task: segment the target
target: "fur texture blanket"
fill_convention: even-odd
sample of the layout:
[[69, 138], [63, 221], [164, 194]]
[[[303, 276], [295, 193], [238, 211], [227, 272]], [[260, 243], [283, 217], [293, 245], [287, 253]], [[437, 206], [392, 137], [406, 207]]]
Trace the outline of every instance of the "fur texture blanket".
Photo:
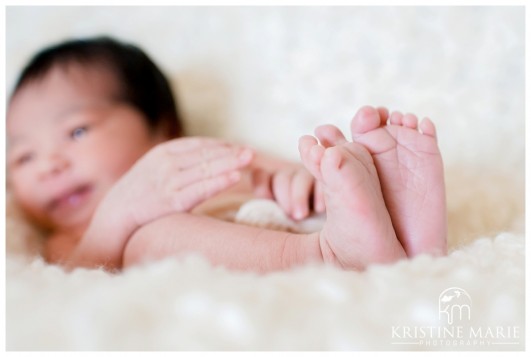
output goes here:
[[[78, 269], [70, 273], [44, 262], [39, 253], [40, 239], [15, 211], [7, 193], [6, 242], [6, 345], [8, 350], [520, 350], [525, 348], [524, 126], [524, 8], [168, 8], [12, 8], [7, 8], [7, 81], [9, 87], [29, 56], [43, 45], [68, 37], [106, 33], [141, 45], [163, 68], [174, 84], [190, 135], [211, 135], [247, 143], [273, 154], [296, 160], [297, 138], [323, 123], [333, 123], [346, 131], [351, 116], [361, 104], [374, 104], [431, 117], [438, 127], [439, 142], [445, 162], [449, 220], [449, 255], [439, 258], [423, 256], [385, 266], [375, 265], [362, 272], [344, 271], [328, 266], [311, 266], [265, 275], [232, 271], [212, 266], [200, 256], [166, 260], [132, 268], [114, 276], [101, 270]], [[239, 209], [236, 219], [246, 223], [279, 228], [311, 229], [321, 223], [317, 219], [295, 227], [272, 202], [251, 200]]]

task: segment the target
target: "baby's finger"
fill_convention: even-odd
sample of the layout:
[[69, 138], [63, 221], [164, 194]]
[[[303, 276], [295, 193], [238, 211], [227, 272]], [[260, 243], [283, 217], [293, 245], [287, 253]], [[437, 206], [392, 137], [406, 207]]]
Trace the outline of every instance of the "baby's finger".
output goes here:
[[272, 175], [268, 172], [264, 170], [260, 169], [255, 169], [252, 173], [252, 185], [255, 195], [260, 198], [271, 199], [273, 198], [272, 188], [271, 187], [271, 183]]
[[249, 149], [245, 149], [237, 156], [230, 155], [208, 161], [201, 161], [196, 163], [195, 165], [183, 170], [177, 171], [172, 181], [172, 189], [177, 190], [182, 189], [187, 186], [198, 182], [224, 174], [227, 172], [239, 169], [249, 164], [252, 160], [254, 153]]
[[274, 175], [272, 179], [272, 189], [274, 198], [286, 214], [290, 214], [291, 207], [290, 203], [291, 199], [290, 195], [291, 185], [291, 180], [293, 172], [280, 172]]
[[241, 173], [237, 171], [232, 171], [227, 173], [193, 183], [180, 190], [176, 191], [172, 200], [172, 206], [175, 212], [186, 212], [190, 210], [207, 199], [230, 187], [239, 181], [241, 177]]
[[246, 150], [249, 150], [233, 146], [218, 145], [212, 142], [212, 144], [184, 152], [178, 155], [173, 155], [167, 159], [172, 161], [178, 170], [183, 170], [200, 164], [203, 162], [207, 162], [212, 161], [226, 157], [236, 157]]
[[182, 154], [190, 151], [208, 147], [212, 146], [231, 147], [236, 147], [238, 146], [219, 139], [203, 137], [184, 137], [182, 138], [178, 138], [167, 141], [159, 145], [161, 147], [168, 153], [173, 154]]
[[291, 214], [294, 219], [298, 220], [306, 218], [309, 214], [310, 206], [310, 198], [313, 186], [314, 179], [308, 172], [300, 170], [294, 176], [291, 183]]

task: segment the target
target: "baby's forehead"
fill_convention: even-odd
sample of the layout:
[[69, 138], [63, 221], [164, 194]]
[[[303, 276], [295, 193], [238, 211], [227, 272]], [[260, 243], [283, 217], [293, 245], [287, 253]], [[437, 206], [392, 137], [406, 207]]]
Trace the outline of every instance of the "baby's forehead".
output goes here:
[[101, 62], [79, 62], [71, 60], [67, 62], [58, 62], [31, 77], [27, 78], [15, 91], [14, 96], [21, 90], [29, 87], [35, 90], [42, 89], [40, 84], [55, 80], [59, 77], [62, 84], [80, 88], [93, 88], [103, 95], [106, 94], [110, 96], [115, 95], [122, 90], [122, 86], [120, 82], [118, 73], [108, 64]]
[[[18, 100], [24, 100], [28, 97], [27, 93], [41, 93], [46, 96], [50, 91], [55, 92], [64, 91], [68, 93], [74, 92], [79, 96], [97, 97], [110, 99], [120, 97], [123, 89], [118, 77], [117, 73], [107, 66], [99, 63], [84, 63], [70, 62], [68, 63], [59, 63], [52, 66], [42, 73], [37, 75], [33, 78], [29, 78], [17, 88], [12, 96], [11, 102]], [[65, 100], [69, 100], [70, 96], [63, 96]]]
[[117, 70], [110, 65], [103, 62], [71, 62], [62, 64], [57, 64], [50, 70], [62, 72], [66, 79], [76, 85], [81, 86], [97, 86], [99, 90], [106, 89], [103, 93], [113, 93], [122, 89], [122, 85]]
[[100, 66], [90, 66], [78, 64], [67, 66], [54, 66], [42, 75], [28, 80], [16, 90], [9, 103], [7, 114], [7, 134], [23, 131], [40, 122], [52, 119], [76, 108], [85, 106], [89, 103], [104, 103], [113, 102], [120, 94], [120, 89], [114, 74], [110, 70]]

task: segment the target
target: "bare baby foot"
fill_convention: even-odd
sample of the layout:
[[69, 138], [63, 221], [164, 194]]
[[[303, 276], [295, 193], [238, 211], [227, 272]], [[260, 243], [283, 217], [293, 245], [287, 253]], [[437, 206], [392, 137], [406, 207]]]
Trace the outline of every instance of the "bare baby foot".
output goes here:
[[320, 233], [319, 239], [324, 261], [336, 263], [345, 268], [356, 269], [364, 269], [369, 263], [388, 263], [407, 256], [395, 234], [389, 214], [385, 206], [377, 173], [370, 153], [360, 144], [346, 142], [340, 145], [326, 148], [318, 144], [316, 139], [311, 136], [305, 136], [300, 139], [299, 145], [302, 161], [310, 172], [322, 183], [325, 199], [327, 218], [323, 229]]
[[424, 253], [439, 255], [447, 254], [447, 228], [445, 190], [442, 158], [437, 144], [435, 126], [427, 117], [419, 125], [416, 115], [393, 112], [389, 118], [387, 109], [366, 106], [360, 109], [351, 122], [352, 139], [366, 147], [372, 155], [381, 183], [383, 195], [397, 235], [409, 257]]

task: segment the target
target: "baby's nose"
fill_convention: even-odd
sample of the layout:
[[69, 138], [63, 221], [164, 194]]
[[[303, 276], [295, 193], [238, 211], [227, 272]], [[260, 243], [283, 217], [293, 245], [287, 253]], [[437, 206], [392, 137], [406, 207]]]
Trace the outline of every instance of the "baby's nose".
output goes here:
[[46, 154], [41, 159], [39, 163], [39, 176], [44, 179], [49, 177], [58, 175], [67, 169], [70, 165], [69, 161], [65, 155], [65, 154], [58, 151], [54, 151]]

